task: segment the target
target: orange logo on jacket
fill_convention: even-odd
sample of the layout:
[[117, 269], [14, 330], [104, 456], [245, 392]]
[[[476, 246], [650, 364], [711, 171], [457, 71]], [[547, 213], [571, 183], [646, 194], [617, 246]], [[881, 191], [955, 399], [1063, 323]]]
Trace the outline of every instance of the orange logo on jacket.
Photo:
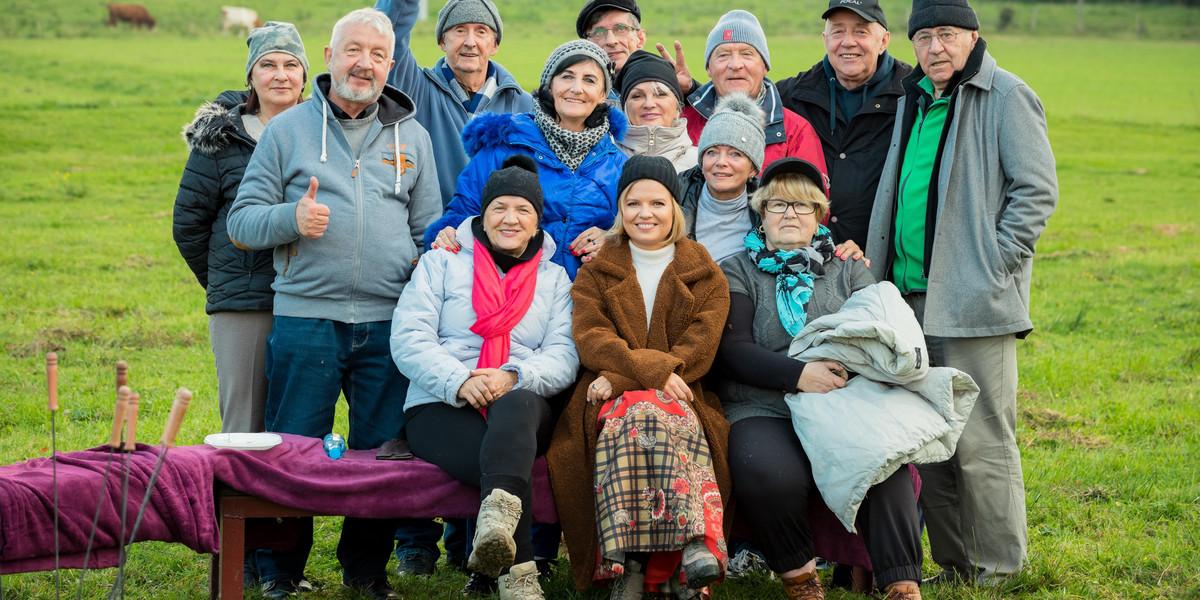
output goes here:
[[[398, 168], [401, 175], [411, 168], [415, 168], [415, 164], [402, 152], [397, 153], [395, 143], [388, 143], [386, 152], [382, 153], [381, 159], [383, 163], [393, 166], [393, 168]], [[402, 151], [407, 148], [407, 144], [399, 144], [399, 150]]]

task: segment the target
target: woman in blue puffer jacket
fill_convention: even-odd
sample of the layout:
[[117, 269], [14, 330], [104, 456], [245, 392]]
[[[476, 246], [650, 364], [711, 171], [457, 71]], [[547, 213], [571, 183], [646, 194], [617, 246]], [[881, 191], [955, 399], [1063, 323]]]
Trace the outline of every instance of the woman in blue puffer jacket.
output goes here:
[[604, 232], [612, 225], [617, 212], [617, 183], [627, 157], [612, 140], [622, 138], [628, 124], [622, 112], [604, 103], [612, 84], [607, 55], [598, 45], [586, 40], [573, 40], [558, 47], [547, 60], [535, 98], [533, 113], [482, 115], [471, 121], [463, 131], [464, 146], [471, 160], [458, 179], [455, 195], [441, 218], [426, 230], [426, 246], [458, 250], [455, 230], [466, 218], [478, 215], [482, 188], [492, 172], [500, 168], [505, 158], [518, 152], [535, 158], [546, 202], [542, 226], [558, 247], [551, 261], [563, 266], [573, 281], [578, 268], [599, 250]]

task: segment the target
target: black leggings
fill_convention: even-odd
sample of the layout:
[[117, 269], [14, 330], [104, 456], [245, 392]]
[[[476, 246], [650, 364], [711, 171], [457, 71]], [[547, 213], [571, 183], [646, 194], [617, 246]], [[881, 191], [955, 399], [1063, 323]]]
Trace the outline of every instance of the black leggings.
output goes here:
[[554, 416], [549, 401], [527, 390], [512, 390], [500, 398], [488, 408], [486, 421], [479, 411], [469, 406], [459, 408], [442, 403], [420, 405], [406, 412], [407, 436], [414, 455], [439, 467], [458, 481], [481, 488], [481, 499], [487, 497], [493, 489], [501, 489], [521, 499], [523, 509], [513, 538], [517, 545], [515, 564], [534, 560], [530, 534], [532, 519], [532, 470], [535, 459], [547, 451], [554, 426]]
[[[752, 417], [731, 424], [729, 439], [729, 464], [739, 512], [749, 524], [756, 544], [764, 553], [770, 568], [778, 574], [800, 568], [815, 556], [809, 520], [809, 502], [823, 502], [813, 480], [810, 462], [788, 418]], [[901, 468], [886, 480], [870, 488], [860, 507], [857, 525], [863, 536], [879, 589], [900, 580], [920, 580], [922, 555], [920, 531], [910, 469]]]

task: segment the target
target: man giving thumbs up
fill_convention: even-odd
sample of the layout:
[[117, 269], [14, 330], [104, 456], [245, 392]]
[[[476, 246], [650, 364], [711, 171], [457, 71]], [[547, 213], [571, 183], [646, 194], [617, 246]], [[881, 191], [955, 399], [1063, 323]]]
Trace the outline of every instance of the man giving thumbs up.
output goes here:
[[[376, 448], [397, 434], [404, 422], [402, 409], [408, 384], [391, 359], [389, 344], [391, 315], [418, 259], [426, 227], [440, 217], [442, 204], [429, 134], [413, 119], [414, 103], [403, 92], [385, 84], [394, 48], [392, 25], [385, 14], [373, 9], [360, 9], [341, 18], [324, 53], [329, 72], [315, 76], [312, 98], [271, 119], [251, 158], [228, 218], [228, 233], [235, 242], [250, 248], [274, 248], [274, 319], [266, 350], [268, 389], [265, 413], [267, 430], [319, 438], [331, 432], [339, 392], [350, 398], [348, 446], [353, 449]], [[397, 523], [346, 518], [338, 553], [347, 585], [377, 597], [392, 597], [385, 570]], [[292, 550], [259, 552], [257, 557], [265, 592], [287, 595], [301, 578], [311, 540], [300, 540]]]

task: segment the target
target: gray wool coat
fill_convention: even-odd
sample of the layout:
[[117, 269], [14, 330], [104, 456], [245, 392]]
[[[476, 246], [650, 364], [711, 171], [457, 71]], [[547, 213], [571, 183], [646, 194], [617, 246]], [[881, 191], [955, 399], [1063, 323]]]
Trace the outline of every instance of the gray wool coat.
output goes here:
[[[1022, 337], [1034, 328], [1029, 317], [1029, 288], [1034, 249], [1059, 199], [1054, 157], [1049, 143], [1044, 109], [1037, 95], [1018, 77], [998, 67], [994, 58], [985, 51], [979, 73], [963, 82], [954, 93], [959, 94], [942, 157], [942, 168], [936, 185], [939, 205], [929, 274], [923, 329], [926, 335], [960, 338], [1015, 334]], [[893, 237], [902, 141], [910, 134], [897, 119], [873, 208], [867, 244], [872, 274], [878, 281], [891, 281], [890, 247]], [[911, 96], [900, 99], [896, 114], [902, 114]]]

